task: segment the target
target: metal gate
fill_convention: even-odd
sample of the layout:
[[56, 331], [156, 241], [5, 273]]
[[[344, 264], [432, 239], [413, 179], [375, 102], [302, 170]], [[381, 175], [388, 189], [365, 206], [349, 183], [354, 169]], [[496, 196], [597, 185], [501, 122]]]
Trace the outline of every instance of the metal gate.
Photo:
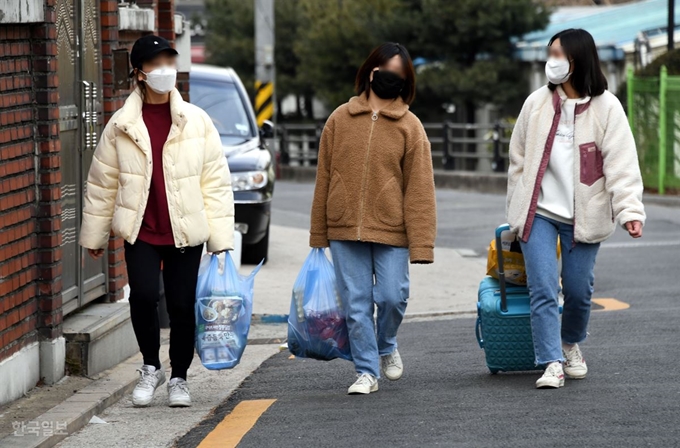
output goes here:
[[60, 129], [62, 185], [62, 219], [61, 223], [63, 258], [62, 290], [64, 315], [107, 293], [107, 256], [103, 257], [98, 261], [92, 260], [78, 244], [78, 239], [87, 175], [102, 127], [101, 52], [98, 0], [57, 0], [57, 23]]

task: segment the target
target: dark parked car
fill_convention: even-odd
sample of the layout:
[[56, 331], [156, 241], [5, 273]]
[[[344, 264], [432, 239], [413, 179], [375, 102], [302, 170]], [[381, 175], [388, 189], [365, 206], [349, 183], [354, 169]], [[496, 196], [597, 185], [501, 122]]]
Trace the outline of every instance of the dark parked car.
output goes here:
[[273, 124], [266, 121], [262, 129], [258, 129], [255, 115], [246, 90], [237, 74], [232, 69], [201, 65], [192, 65], [190, 77], [190, 101], [203, 109], [209, 114], [221, 136], [225, 156], [231, 171], [234, 196], [236, 229], [243, 234], [242, 264], [256, 264], [268, 257], [269, 235], [271, 208], [275, 179], [275, 173], [271, 154], [263, 139], [273, 137]]

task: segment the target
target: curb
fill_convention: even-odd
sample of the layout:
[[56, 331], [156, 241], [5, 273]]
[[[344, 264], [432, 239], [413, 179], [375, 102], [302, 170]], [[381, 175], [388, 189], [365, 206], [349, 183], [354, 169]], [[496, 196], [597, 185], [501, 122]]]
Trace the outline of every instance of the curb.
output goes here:
[[643, 194], [643, 203], [656, 205], [668, 207], [680, 207], [680, 196], [664, 196], [653, 194]]
[[287, 314], [253, 314], [251, 318], [251, 324], [276, 324], [287, 323], [289, 315]]
[[[427, 318], [447, 317], [448, 316], [455, 317], [459, 316], [466, 317], [477, 314], [477, 310], [463, 311], [456, 311], [442, 310], [440, 311], [431, 311], [406, 314], [404, 320]], [[274, 324], [287, 323], [288, 319], [288, 315], [278, 314], [253, 314], [252, 317], [251, 323], [256, 324]], [[248, 340], [248, 344], [258, 344], [259, 339]], [[272, 339], [273, 343], [277, 343], [278, 339]]]
[[405, 321], [429, 318], [462, 317], [463, 318], [477, 316], [477, 310], [471, 310], [469, 311], [440, 311], [424, 312], [407, 314], [403, 317]]
[[[81, 389], [61, 403], [31, 421], [34, 422], [50, 424], [53, 429], [57, 423], [66, 424], [66, 433], [33, 436], [29, 435], [17, 436], [11, 434], [0, 440], [0, 445], [4, 448], [51, 448], [87, 425], [92, 417], [101, 413], [106, 409], [116, 403], [133, 390], [139, 377], [136, 370], [142, 363], [142, 355], [138, 353], [103, 373], [101, 377], [87, 386]], [[163, 365], [169, 365], [168, 339], [164, 338], [161, 342], [161, 351], [160, 360]]]

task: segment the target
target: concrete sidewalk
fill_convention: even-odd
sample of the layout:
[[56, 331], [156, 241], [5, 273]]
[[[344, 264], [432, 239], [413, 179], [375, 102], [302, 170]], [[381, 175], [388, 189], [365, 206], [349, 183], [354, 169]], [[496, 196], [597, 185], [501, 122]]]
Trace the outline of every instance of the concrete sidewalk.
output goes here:
[[[411, 298], [407, 311], [407, 316], [455, 314], [476, 312], [477, 290], [481, 278], [485, 275], [486, 261], [486, 254], [462, 254], [453, 249], [439, 248], [435, 250], [435, 263], [431, 265], [411, 265]], [[271, 229], [269, 261], [256, 276], [253, 311], [257, 319], [273, 322], [282, 320], [289, 312], [292, 288], [299, 271], [310, 251], [308, 243], [308, 232], [300, 229], [272, 225]], [[247, 272], [253, 266], [243, 266], [240, 271]]]

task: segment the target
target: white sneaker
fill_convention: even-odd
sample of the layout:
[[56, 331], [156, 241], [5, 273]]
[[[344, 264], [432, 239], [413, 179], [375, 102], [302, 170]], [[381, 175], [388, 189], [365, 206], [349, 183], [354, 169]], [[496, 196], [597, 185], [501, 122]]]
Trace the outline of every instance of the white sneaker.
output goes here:
[[187, 382], [182, 378], [172, 378], [168, 384], [167, 388], [169, 395], [169, 407], [187, 407], [191, 406], [191, 400], [190, 396]]
[[133, 405], [136, 407], [141, 407], [149, 405], [151, 402], [156, 389], [166, 381], [165, 373], [162, 367], [158, 371], [154, 366], [148, 365], [143, 365], [141, 369], [137, 369], [141, 376], [139, 381], [133, 392], [132, 397]]
[[403, 373], [403, 364], [399, 353], [396, 349], [392, 354], [383, 356], [381, 358], [381, 363], [383, 372], [386, 378], [392, 381], [398, 380], [402, 377]]
[[557, 362], [552, 362], [554, 363], [549, 364], [545, 370], [543, 376], [536, 381], [536, 388], [556, 388], [563, 387], [565, 382], [563, 369], [561, 363]]
[[356, 375], [359, 377], [356, 381], [348, 390], [348, 394], [369, 394], [373, 392], [377, 392], [379, 388], [377, 379], [373, 376], [369, 374]]
[[586, 363], [578, 344], [574, 344], [571, 349], [562, 351], [565, 358], [564, 373], [569, 377], [573, 379], [581, 379], [585, 378], [588, 370]]

